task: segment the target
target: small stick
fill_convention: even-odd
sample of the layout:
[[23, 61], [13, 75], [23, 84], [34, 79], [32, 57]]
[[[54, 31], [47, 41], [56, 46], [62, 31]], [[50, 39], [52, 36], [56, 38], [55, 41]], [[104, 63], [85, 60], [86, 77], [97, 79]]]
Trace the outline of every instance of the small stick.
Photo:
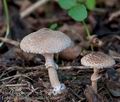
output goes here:
[[38, 0], [38, 1], [29, 7], [24, 11], [20, 13], [21, 18], [25, 18], [27, 16], [32, 12], [38, 8], [40, 6], [48, 2], [50, 0]]
[[7, 84], [2, 86], [11, 87], [20, 87], [27, 86], [27, 84]]
[[65, 69], [82, 69], [83, 70], [90, 69], [90, 67], [80, 66], [67, 66], [63, 67], [59, 67], [58, 69], [64, 70]]
[[[28, 70], [42, 70], [40, 69], [45, 70], [47, 70], [47, 67], [46, 69], [44, 65], [39, 65], [41, 66], [29, 67], [22, 67], [16, 66], [10, 67], [6, 70], [14, 70], [12, 69], [21, 70], [23, 69]], [[84, 70], [91, 69], [90, 67], [80, 66], [66, 66], [64, 67], [58, 67], [58, 69], [63, 70], [76, 69]]]
[[27, 76], [23, 74], [18, 74], [16, 75], [11, 76], [1, 79], [0, 81], [4, 81], [9, 79], [14, 78], [24, 77], [29, 79], [32, 80], [32, 79]]
[[2, 37], [0, 37], [0, 41], [7, 43], [8, 43], [17, 47], [19, 47], [19, 42], [18, 42], [14, 40]]
[[111, 21], [115, 18], [119, 16], [120, 16], [120, 10], [112, 13], [111, 14], [108, 20]]
[[30, 93], [28, 93], [27, 97], [28, 97], [37, 90], [40, 88], [35, 88], [37, 89], [33, 89]]
[[80, 97], [76, 92], [75, 93], [73, 89], [69, 88], [68, 88], [72, 93], [74, 95], [80, 100], [82, 99], [83, 101], [82, 97]]

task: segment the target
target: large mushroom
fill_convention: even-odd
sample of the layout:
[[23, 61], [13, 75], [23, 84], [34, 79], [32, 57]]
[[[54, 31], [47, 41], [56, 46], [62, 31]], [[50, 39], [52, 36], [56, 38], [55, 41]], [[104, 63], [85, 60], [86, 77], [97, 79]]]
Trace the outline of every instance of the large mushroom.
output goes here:
[[97, 80], [102, 77], [101, 76], [99, 73], [100, 69], [112, 67], [115, 63], [114, 59], [111, 57], [107, 55], [102, 52], [93, 52], [91, 53], [90, 53], [84, 56], [81, 60], [81, 64], [83, 65], [94, 69], [94, 72], [91, 77], [92, 85], [93, 89], [97, 94]]
[[54, 58], [54, 53], [57, 53], [65, 49], [73, 44], [73, 43], [69, 37], [63, 33], [59, 31], [54, 31], [47, 28], [43, 28], [39, 30], [30, 34], [23, 38], [23, 39], [20, 44], [20, 48], [24, 51], [30, 53], [41, 54], [45, 57], [46, 63], [45, 61], [45, 65], [48, 70], [50, 81], [53, 88], [53, 92], [52, 92], [54, 95], [62, 93], [65, 89], [65, 85], [62, 83], [60, 83], [57, 73], [56, 69], [57, 67], [56, 63], [54, 61], [53, 56]]

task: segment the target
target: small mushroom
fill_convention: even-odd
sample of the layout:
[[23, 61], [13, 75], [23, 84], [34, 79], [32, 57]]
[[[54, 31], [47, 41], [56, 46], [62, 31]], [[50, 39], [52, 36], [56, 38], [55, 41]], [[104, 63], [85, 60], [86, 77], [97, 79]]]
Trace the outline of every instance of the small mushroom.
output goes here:
[[23, 39], [20, 44], [20, 48], [24, 51], [30, 53], [28, 52], [32, 53], [41, 54], [45, 57], [46, 62], [45, 65], [48, 70], [50, 81], [53, 88], [53, 93], [54, 95], [59, 94], [63, 91], [65, 90], [65, 85], [61, 83], [60, 82], [58, 78], [58, 77], [56, 69], [57, 65], [55, 63], [53, 59], [54, 55], [54, 53], [57, 53], [65, 49], [70, 46], [71, 46], [72, 42], [73, 43], [69, 37], [63, 33], [59, 31], [54, 31], [47, 28], [43, 28], [39, 30], [30, 34], [23, 38]]
[[112, 67], [115, 63], [114, 59], [111, 57], [107, 55], [102, 52], [92, 52], [92, 53], [85, 55], [81, 60], [81, 64], [88, 67], [94, 68], [94, 72], [91, 77], [92, 85], [93, 89], [97, 94], [97, 80], [102, 77], [101, 76], [100, 74], [99, 76], [99, 70], [105, 68]]

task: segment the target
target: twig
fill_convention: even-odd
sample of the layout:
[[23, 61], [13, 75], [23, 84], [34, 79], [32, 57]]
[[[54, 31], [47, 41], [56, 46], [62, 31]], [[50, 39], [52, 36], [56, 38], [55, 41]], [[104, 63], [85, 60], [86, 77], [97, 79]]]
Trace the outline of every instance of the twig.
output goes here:
[[19, 74], [11, 76], [1, 79], [0, 81], [4, 81], [12, 78], [24, 77], [29, 79], [32, 80], [32, 79], [27, 76], [23, 74]]
[[74, 90], [70, 88], [68, 88], [71, 92], [72, 94], [76, 96], [79, 100], [83, 101], [85, 99], [81, 97], [75, 92], [74, 91]]
[[33, 89], [30, 93], [28, 93], [27, 97], [28, 97], [33, 93], [39, 89], [40, 88], [35, 88], [37, 89]]
[[8, 43], [17, 47], [19, 47], [19, 42], [18, 42], [14, 40], [8, 39], [9, 38], [0, 37], [0, 41], [5, 42], [3, 43]]
[[7, 84], [2, 86], [9, 87], [23, 87], [28, 85], [26, 84]]
[[119, 40], [120, 40], [120, 36], [117, 35], [113, 37], [117, 38]]
[[[8, 68], [7, 70], [12, 70], [10, 69], [14, 70], [12, 69], [20, 70], [24, 70], [22, 69], [29, 70], [42, 70], [40, 69], [45, 70], [47, 70], [44, 65], [39, 65], [41, 66], [29, 67], [25, 67], [13, 66]], [[78, 69], [83, 70], [92, 69], [90, 67], [80, 66], [67, 66], [63, 67], [59, 67], [58, 69], [64, 70], [73, 69]]]
[[120, 16], [120, 10], [115, 12], [114, 12], [110, 15], [109, 20], [110, 21], [111, 21], [115, 18], [119, 16]]
[[80, 66], [66, 66], [64, 67], [60, 67], [58, 68], [63, 70], [66, 69], [82, 69], [80, 70], [92, 69], [90, 67]]
[[50, 0], [39, 0], [34, 4], [32, 5], [24, 11], [20, 13], [21, 18], [23, 18], [27, 16], [32, 12], [38, 8], [40, 6], [48, 2]]

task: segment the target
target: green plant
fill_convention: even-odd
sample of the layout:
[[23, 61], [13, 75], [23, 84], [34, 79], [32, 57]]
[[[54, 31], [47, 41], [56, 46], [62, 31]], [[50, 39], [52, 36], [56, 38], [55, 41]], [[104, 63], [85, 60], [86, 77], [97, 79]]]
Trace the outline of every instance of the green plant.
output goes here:
[[[10, 30], [10, 23], [8, 10], [7, 0], [3, 0], [3, 7], [5, 15], [6, 25], [6, 31], [5, 38], [7, 38], [9, 34]], [[0, 47], [2, 47], [3, 43], [2, 41], [0, 44]]]
[[94, 10], [96, 4], [95, 0], [86, 0], [85, 4], [88, 9], [90, 10]]
[[95, 0], [58, 0], [58, 4], [61, 5], [59, 6], [65, 10], [67, 10], [68, 15], [76, 21], [82, 21], [86, 19], [88, 14], [87, 13], [87, 8], [89, 10], [93, 10], [95, 7]]
[[58, 24], [56, 23], [52, 23], [54, 24], [51, 24], [49, 28], [53, 30], [56, 30], [58, 28]]
[[[81, 22], [81, 20], [83, 24], [86, 31], [88, 37], [90, 37], [90, 33], [87, 27], [85, 22], [83, 21], [87, 18], [88, 14], [88, 10], [93, 10], [95, 8], [95, 4], [96, 4], [95, 0], [58, 0], [58, 5], [59, 3], [60, 7], [67, 11], [68, 15], [73, 19], [78, 22]], [[93, 47], [91, 46], [92, 51], [93, 49]]]

